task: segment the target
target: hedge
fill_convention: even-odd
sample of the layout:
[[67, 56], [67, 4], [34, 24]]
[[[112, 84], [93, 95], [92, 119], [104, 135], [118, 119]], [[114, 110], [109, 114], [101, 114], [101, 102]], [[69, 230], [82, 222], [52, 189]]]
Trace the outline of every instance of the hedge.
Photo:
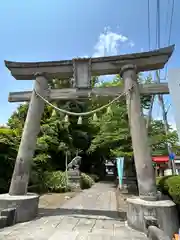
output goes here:
[[95, 174], [87, 174], [95, 181], [93, 182], [98, 182], [99, 180], [99, 176]]
[[159, 179], [157, 179], [157, 186], [158, 190], [159, 190], [164, 194], [168, 195], [176, 204], [180, 204], [180, 176], [178, 175], [173, 175], [171, 176], [166, 176]]
[[93, 178], [88, 175], [84, 173], [81, 173], [80, 180], [80, 185], [81, 189], [87, 189], [92, 187], [92, 184], [93, 186], [95, 182], [94, 182]]
[[[44, 172], [41, 177], [37, 183], [28, 187], [28, 190], [31, 192], [41, 193], [50, 192], [55, 192], [60, 193], [72, 191], [72, 186], [70, 182], [67, 182], [66, 175], [66, 173], [61, 171], [54, 171], [50, 172]], [[98, 177], [95, 175], [90, 176], [82, 172], [79, 180], [81, 189], [86, 189], [91, 188], [94, 183], [98, 180]]]
[[71, 186], [67, 185], [67, 181], [65, 172], [57, 171], [53, 171], [55, 172], [46, 172], [44, 175], [44, 180], [45, 188], [49, 190], [51, 192], [59, 192], [59, 193], [71, 191]]

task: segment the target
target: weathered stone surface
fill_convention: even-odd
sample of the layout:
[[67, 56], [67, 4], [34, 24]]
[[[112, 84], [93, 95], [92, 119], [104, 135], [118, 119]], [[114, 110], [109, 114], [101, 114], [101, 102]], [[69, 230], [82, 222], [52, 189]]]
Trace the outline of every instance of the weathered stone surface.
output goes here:
[[37, 216], [38, 210], [39, 196], [36, 194], [27, 193], [29, 194], [25, 195], [19, 196], [21, 195], [14, 196], [7, 194], [0, 194], [0, 207], [1, 211], [4, 209], [15, 208], [16, 210], [16, 223], [27, 221], [31, 220]]
[[48, 95], [48, 87], [49, 89], [48, 81], [45, 77], [46, 74], [42, 72], [36, 72], [34, 73], [36, 80], [34, 83], [34, 89], [32, 93], [30, 102], [27, 113], [26, 119], [24, 125], [23, 131], [15, 164], [13, 173], [9, 190], [9, 194], [13, 196], [19, 195], [19, 196], [27, 194], [28, 185], [30, 173], [32, 159], [36, 148], [36, 144], [38, 133], [39, 135], [40, 127], [41, 117], [44, 111], [45, 102], [39, 97], [37, 97], [37, 94], [47, 99]]
[[161, 239], [166, 240], [170, 240], [173, 238], [166, 236], [168, 235], [165, 235], [163, 231], [158, 228], [154, 226], [150, 226], [148, 229], [148, 234], [147, 234], [150, 240], [163, 240]]
[[4, 228], [6, 225], [7, 221], [7, 217], [5, 216], [0, 216], [0, 228]]
[[150, 216], [157, 219], [157, 224], [159, 228], [163, 230], [166, 235], [172, 237], [172, 235], [176, 232], [178, 232], [179, 226], [179, 224], [176, 206], [171, 200], [169, 200], [149, 201], [143, 200], [138, 197], [133, 197], [135, 198], [128, 198], [127, 201], [128, 205], [127, 218], [128, 224], [135, 229], [145, 232], [147, 231], [145, 218], [147, 217], [145, 216]]
[[14, 224], [15, 224], [16, 218], [16, 208], [10, 208], [6, 209], [3, 209], [1, 212], [1, 216], [3, 216], [7, 217], [6, 226], [10, 226]]
[[150, 228], [148, 227], [150, 226], [154, 226], [159, 227], [158, 224], [158, 222], [156, 218], [152, 216], [144, 216], [145, 224], [146, 229]]
[[116, 240], [122, 239], [125, 240], [136, 240], [147, 239], [144, 233], [141, 233], [128, 227], [125, 222], [121, 220], [118, 216], [116, 204], [116, 198], [113, 186], [110, 184], [97, 183], [91, 189], [85, 190], [75, 197], [67, 201], [63, 206], [59, 207], [56, 211], [49, 209], [49, 214], [47, 215], [29, 222], [16, 224], [17, 225], [0, 230], [0, 239], [13, 240], [11, 239], [26, 240], [36, 240], [34, 239], [47, 240], [61, 239], [64, 240], [68, 239], [85, 240], [107, 239]]
[[140, 195], [142, 199], [151, 200], [156, 200], [156, 186], [153, 166], [152, 165], [151, 150], [149, 146], [148, 135], [147, 130], [145, 124], [144, 117], [142, 117], [141, 101], [139, 88], [139, 84], [137, 80], [137, 66], [132, 64], [126, 64], [121, 69], [121, 75], [123, 79], [125, 87], [125, 91], [127, 92], [126, 97], [126, 101], [128, 113], [129, 123], [132, 141], [133, 150], [136, 169], [138, 184], [139, 195]]

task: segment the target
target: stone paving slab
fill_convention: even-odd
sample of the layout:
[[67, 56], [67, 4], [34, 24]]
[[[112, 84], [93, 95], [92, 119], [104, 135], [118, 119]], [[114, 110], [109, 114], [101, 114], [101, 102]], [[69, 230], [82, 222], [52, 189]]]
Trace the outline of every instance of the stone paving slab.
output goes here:
[[121, 239], [128, 240], [132, 239], [135, 240], [147, 239], [145, 235], [126, 226], [125, 222], [119, 219], [117, 211], [116, 202], [115, 190], [111, 184], [103, 183], [98, 183], [90, 189], [85, 190], [78, 195], [68, 201], [62, 206], [57, 209], [46, 209], [46, 215], [29, 222], [17, 224], [11, 227], [8, 227], [0, 230], [0, 240], [36, 240], [34, 239], [43, 240], [53, 240], [57, 239], [68, 240], [94, 240], [98, 239], [111, 240]]

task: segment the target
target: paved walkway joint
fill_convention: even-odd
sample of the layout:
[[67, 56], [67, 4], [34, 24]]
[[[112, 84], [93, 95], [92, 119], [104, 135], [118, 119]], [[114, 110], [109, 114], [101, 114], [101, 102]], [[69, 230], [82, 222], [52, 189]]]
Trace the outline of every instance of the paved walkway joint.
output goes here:
[[42, 217], [40, 216], [34, 220], [29, 222], [17, 224], [11, 227], [4, 228], [0, 232], [0, 239], [13, 240], [55, 240], [59, 239], [66, 240], [102, 240], [117, 240], [123, 239], [126, 240], [140, 240], [147, 239], [145, 235], [126, 226], [125, 222], [119, 219], [116, 206], [115, 190], [111, 184], [107, 183], [96, 183], [91, 189], [85, 190], [75, 197], [69, 200], [62, 206], [57, 209], [46, 209]]

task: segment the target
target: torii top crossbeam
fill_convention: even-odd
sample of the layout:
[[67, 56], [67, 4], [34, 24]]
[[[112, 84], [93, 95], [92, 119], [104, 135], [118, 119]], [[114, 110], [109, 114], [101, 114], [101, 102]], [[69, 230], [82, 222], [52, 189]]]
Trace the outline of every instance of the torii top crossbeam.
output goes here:
[[[138, 73], [139, 72], [155, 70], [163, 68], [165, 64], [171, 56], [174, 49], [174, 45], [167, 47], [152, 51], [140, 53], [136, 53], [116, 56], [80, 59], [77, 60], [85, 63], [90, 62], [90, 71], [92, 76], [100, 75], [115, 74], [119, 73], [121, 67], [127, 64], [132, 64], [136, 65]], [[33, 80], [35, 72], [43, 72], [47, 74], [48, 78], [61, 78], [59, 79], [68, 78], [72, 78], [74, 71], [73, 60], [68, 60], [64, 61], [59, 61], [37, 62], [19, 62], [5, 61], [6, 67], [10, 70], [13, 77], [18, 80]], [[81, 67], [82, 69], [82, 62]]]

